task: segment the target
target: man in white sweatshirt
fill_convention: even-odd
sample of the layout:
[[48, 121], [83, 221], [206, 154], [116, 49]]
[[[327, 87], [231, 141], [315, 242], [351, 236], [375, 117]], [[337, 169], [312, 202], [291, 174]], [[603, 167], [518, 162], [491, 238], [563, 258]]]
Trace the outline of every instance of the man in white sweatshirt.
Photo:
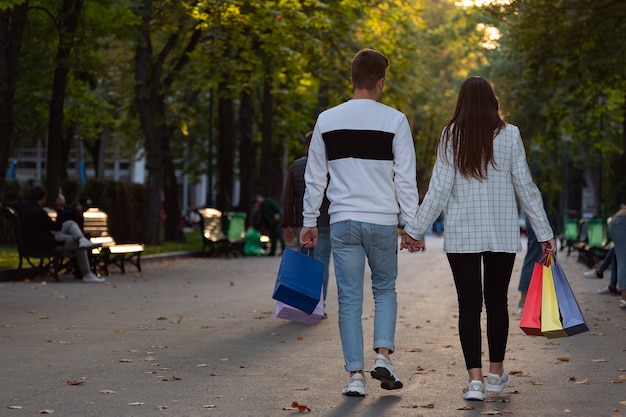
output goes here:
[[354, 56], [351, 69], [351, 79], [354, 89], [353, 99], [320, 113], [316, 123], [309, 151], [305, 177], [306, 187], [300, 243], [306, 247], [315, 247], [317, 240], [316, 221], [325, 191], [330, 203], [331, 244], [338, 290], [339, 326], [346, 371], [351, 375], [342, 393], [349, 396], [365, 396], [362, 314], [365, 266], [366, 257], [372, 273], [372, 289], [375, 305], [373, 349], [376, 353], [374, 365], [370, 372], [372, 377], [379, 380], [383, 389], [400, 389], [403, 384], [392, 366], [389, 355], [393, 353], [397, 312], [396, 280], [397, 276], [398, 227], [408, 223], [416, 213], [418, 205], [414, 142], [406, 116], [399, 111], [378, 102], [383, 90], [389, 61], [382, 53], [371, 49], [363, 49]]

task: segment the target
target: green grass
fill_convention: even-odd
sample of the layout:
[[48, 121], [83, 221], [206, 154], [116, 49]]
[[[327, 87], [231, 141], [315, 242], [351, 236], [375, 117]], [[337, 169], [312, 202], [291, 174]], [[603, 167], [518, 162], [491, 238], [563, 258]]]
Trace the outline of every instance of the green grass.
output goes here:
[[[190, 232], [185, 232], [187, 242], [164, 242], [160, 245], [146, 245], [144, 254], [156, 254], [186, 251], [200, 251], [202, 248], [202, 243], [200, 234], [197, 230]], [[16, 246], [8, 246], [0, 246], [0, 269], [10, 269], [17, 268], [19, 259]]]

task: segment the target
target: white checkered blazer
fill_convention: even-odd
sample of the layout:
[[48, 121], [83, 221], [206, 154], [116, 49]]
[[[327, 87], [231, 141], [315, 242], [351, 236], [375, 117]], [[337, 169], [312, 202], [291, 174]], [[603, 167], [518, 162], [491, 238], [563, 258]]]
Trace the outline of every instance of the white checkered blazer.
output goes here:
[[[454, 167], [451, 145], [446, 150], [440, 145], [428, 191], [413, 220], [405, 227], [405, 231], [414, 238], [421, 239], [445, 207], [445, 227], [444, 252], [453, 253], [478, 253], [488, 251], [513, 253], [521, 251], [518, 207], [515, 198], [516, 193], [539, 242], [547, 241], [554, 236], [545, 212], [540, 191], [534, 183], [529, 171], [524, 146], [517, 126], [507, 124], [494, 139], [494, 154], [495, 166], [488, 165], [488, 178], [482, 181], [461, 175]], [[447, 159], [443, 157], [443, 152], [447, 152]]]

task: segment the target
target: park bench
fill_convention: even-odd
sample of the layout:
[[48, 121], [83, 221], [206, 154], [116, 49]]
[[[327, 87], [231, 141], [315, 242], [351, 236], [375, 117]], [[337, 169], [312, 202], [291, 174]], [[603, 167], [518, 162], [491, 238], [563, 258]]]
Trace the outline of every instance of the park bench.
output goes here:
[[580, 232], [578, 240], [575, 246], [578, 251], [578, 261], [591, 268], [603, 259], [610, 249], [611, 243], [606, 234], [604, 220], [600, 218], [593, 218], [591, 219], [584, 219], [580, 221]]
[[194, 210], [200, 215], [200, 230], [202, 238], [202, 253], [208, 256], [217, 256], [224, 255], [228, 257], [229, 255], [237, 256], [243, 253], [243, 248], [245, 241], [245, 213], [229, 212], [225, 213], [214, 208], [203, 208]]
[[11, 230], [14, 234], [17, 246], [19, 259], [18, 264], [18, 271], [29, 267], [33, 269], [35, 277], [42, 272], [50, 274], [57, 281], [59, 281], [59, 274], [62, 269], [64, 264], [63, 260], [66, 255], [54, 249], [44, 250], [34, 250], [29, 247], [23, 235], [19, 215], [16, 210], [10, 207], [2, 207], [1, 211], [4, 225], [6, 230]]
[[137, 271], [141, 272], [141, 256], [145, 248], [144, 244], [136, 243], [130, 243], [118, 244], [109, 233], [107, 213], [95, 207], [90, 207], [83, 215], [84, 223], [83, 230], [93, 243], [100, 244], [101, 246], [92, 250], [92, 267], [96, 273], [101, 272], [109, 276], [109, 266], [114, 265], [120, 269], [122, 273], [126, 273], [126, 265], [130, 264], [136, 267]]
[[[122, 273], [126, 273], [126, 265], [130, 264], [135, 266], [140, 273], [141, 269], [141, 255], [144, 251], [144, 245], [138, 243], [122, 244], [118, 244], [109, 233], [107, 213], [95, 207], [92, 207], [83, 213], [83, 232], [95, 244], [100, 245], [93, 249], [90, 254], [90, 262], [93, 272], [97, 275], [110, 275], [109, 270], [109, 265], [114, 265], [120, 269]], [[55, 221], [57, 214], [55, 210], [47, 209], [48, 215]], [[74, 264], [70, 262], [65, 262], [64, 265], [72, 272], [77, 275], [72, 269]]]

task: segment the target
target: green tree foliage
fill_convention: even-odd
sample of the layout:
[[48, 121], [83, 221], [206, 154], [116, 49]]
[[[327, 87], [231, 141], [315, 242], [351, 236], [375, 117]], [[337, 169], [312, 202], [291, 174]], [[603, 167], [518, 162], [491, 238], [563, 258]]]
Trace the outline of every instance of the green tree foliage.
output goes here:
[[[390, 58], [391, 66], [382, 101], [406, 113], [416, 139], [420, 193], [426, 191], [441, 127], [453, 111], [459, 85], [468, 75], [483, 73], [506, 76], [512, 69], [499, 54], [510, 49], [485, 48], [485, 24], [510, 25], [482, 9], [457, 7], [455, 0], [428, 1], [424, 0], [290, 0], [286, 1], [202, 0], [181, 3], [162, 0], [139, 0], [129, 3], [116, 0], [55, 0], [51, 3], [31, 0], [16, 84], [13, 115], [20, 140], [33, 142], [51, 132], [49, 103], [54, 94], [53, 70], [67, 68], [62, 111], [61, 148], [68, 149], [72, 141], [80, 140], [91, 157], [91, 163], [102, 168], [106, 147], [117, 147], [121, 156], [145, 157], [149, 175], [143, 217], [146, 243], [158, 243], [162, 195], [167, 216], [166, 239], [179, 239], [180, 194], [179, 172], [186, 173], [192, 182], [206, 173], [215, 180], [216, 201], [206, 201], [222, 210], [231, 210], [237, 200], [241, 211], [247, 212], [256, 192], [281, 200], [285, 170], [290, 162], [305, 152], [303, 137], [313, 126], [318, 113], [353, 96], [349, 80], [350, 60], [364, 46], [379, 49]], [[61, 29], [63, 1], [70, 5], [83, 4], [70, 37], [72, 47], [67, 57], [60, 61], [56, 52], [67, 47]], [[62, 159], [57, 169], [62, 179], [67, 165]], [[12, 14], [18, 2], [10, 2]], [[491, 69], [492, 62], [502, 67]]]
[[[560, 218], [570, 214], [565, 210], [580, 215], [582, 187], [593, 190], [600, 205], [598, 215], [606, 215], [615, 209], [626, 191], [623, 169], [626, 158], [626, 137], [624, 132], [626, 85], [626, 3], [614, 0], [572, 0], [566, 1], [525, 0], [513, 2], [509, 5], [491, 7], [492, 16], [498, 19], [503, 34], [501, 54], [492, 68], [511, 107], [511, 115], [520, 120], [524, 135], [530, 143], [530, 155], [544, 193], [549, 198], [553, 213], [559, 213]], [[569, 189], [569, 199], [564, 194]]]

